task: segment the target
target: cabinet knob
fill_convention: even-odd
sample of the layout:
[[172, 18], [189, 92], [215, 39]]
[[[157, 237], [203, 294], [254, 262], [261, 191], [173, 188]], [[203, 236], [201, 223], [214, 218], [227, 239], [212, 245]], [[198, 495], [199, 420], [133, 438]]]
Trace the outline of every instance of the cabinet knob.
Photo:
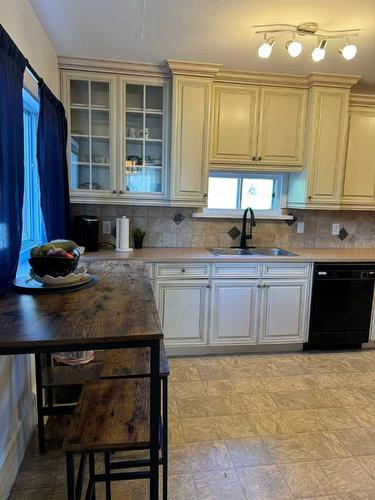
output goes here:
[[209, 284], [207, 284], [206, 287], [208, 289], [210, 289], [211, 288]]
[[309, 201], [312, 197], [313, 196], [309, 195], [308, 197]]
[[114, 190], [113, 189], [112, 194], [117, 194], [117, 192], [118, 191]]
[[204, 193], [203, 197], [206, 198], [207, 198], [208, 194], [206, 193]]
[[119, 194], [124, 194], [124, 192], [125, 191], [121, 190], [120, 189]]
[[252, 161], [256, 161], [256, 156], [253, 156], [252, 159]]
[[258, 158], [258, 161], [261, 161], [262, 157], [260, 155]]
[[185, 273], [186, 271], [183, 267], [181, 270], [182, 273]]

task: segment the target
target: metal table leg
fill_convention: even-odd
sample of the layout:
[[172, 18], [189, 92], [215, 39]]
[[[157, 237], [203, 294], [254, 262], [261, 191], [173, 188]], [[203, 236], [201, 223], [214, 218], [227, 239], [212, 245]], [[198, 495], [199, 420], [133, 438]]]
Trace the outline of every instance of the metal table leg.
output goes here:
[[162, 379], [163, 389], [162, 419], [163, 431], [162, 453], [163, 463], [163, 500], [167, 500], [168, 496], [168, 377], [164, 376]]
[[41, 354], [36, 352], [35, 357], [36, 386], [37, 410], [38, 434], [39, 453], [41, 454], [45, 453], [46, 449], [45, 444], [45, 428], [43, 412], [43, 396], [42, 377], [42, 373]]
[[159, 500], [159, 440], [160, 436], [159, 432], [160, 404], [161, 389], [160, 378], [160, 342], [159, 340], [151, 342], [150, 371], [150, 500]]

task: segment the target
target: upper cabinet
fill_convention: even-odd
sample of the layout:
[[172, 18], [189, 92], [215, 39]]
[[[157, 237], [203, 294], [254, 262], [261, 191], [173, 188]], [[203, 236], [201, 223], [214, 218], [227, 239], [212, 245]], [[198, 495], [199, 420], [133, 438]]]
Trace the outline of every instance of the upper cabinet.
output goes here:
[[346, 162], [342, 196], [342, 202], [343, 208], [365, 209], [374, 208], [375, 204], [375, 108], [370, 108], [359, 106], [354, 106], [350, 109], [349, 122], [349, 134], [347, 146]]
[[84, 75], [80, 74], [66, 75], [65, 86], [69, 135], [68, 156], [70, 167], [70, 182], [72, 191], [84, 193], [88, 195], [93, 194], [108, 196], [114, 188], [115, 150], [115, 133], [114, 129], [115, 117], [114, 95], [115, 89], [115, 83], [113, 78], [107, 78], [96, 75]]
[[241, 84], [236, 85], [223, 83], [214, 85], [213, 92], [213, 108], [211, 130], [211, 143], [210, 160], [211, 168], [231, 169], [237, 169], [293, 171], [302, 167], [303, 161], [307, 90], [303, 89], [253, 86]]
[[338, 208], [340, 203], [341, 188], [343, 175], [345, 146], [347, 127], [347, 120], [349, 105], [349, 89], [315, 87], [310, 90], [309, 99], [309, 108], [306, 132], [306, 144], [305, 171], [300, 174], [293, 174], [289, 175], [288, 206], [300, 208]]

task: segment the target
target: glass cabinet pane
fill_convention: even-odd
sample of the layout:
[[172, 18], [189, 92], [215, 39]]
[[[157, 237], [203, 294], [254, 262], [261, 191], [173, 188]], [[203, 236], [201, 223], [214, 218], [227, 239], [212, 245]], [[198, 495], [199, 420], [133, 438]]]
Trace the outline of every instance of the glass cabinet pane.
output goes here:
[[149, 110], [157, 110], [162, 111], [163, 109], [163, 87], [157, 86], [147, 86], [146, 89], [146, 108]]
[[102, 136], [109, 137], [109, 111], [93, 110], [91, 112], [91, 134], [94, 136]]
[[99, 190], [110, 190], [110, 170], [108, 166], [102, 166], [94, 165], [92, 168], [92, 189]]
[[149, 136], [144, 138], [151, 139], [155, 139], [160, 140], [162, 139], [163, 125], [163, 119], [162, 115], [154, 114], [146, 114], [146, 129], [145, 131], [147, 134]]
[[150, 142], [146, 141], [145, 154], [145, 162], [146, 166], [162, 166], [162, 144], [159, 142]]
[[109, 108], [109, 83], [105, 82], [93, 81], [91, 84], [91, 105], [94, 107], [100, 107]]
[[144, 105], [143, 104], [144, 86], [142, 85], [127, 84], [126, 87], [126, 108], [141, 109], [143, 109]]
[[79, 137], [71, 136], [71, 163], [84, 162], [89, 162], [90, 160], [89, 142], [89, 138], [83, 137]]
[[139, 171], [135, 168], [133, 170], [129, 169], [125, 169], [124, 182], [124, 189], [128, 192], [158, 193], [162, 192], [162, 169], [149, 168], [147, 167], [138, 169]]
[[109, 139], [96, 138], [92, 138], [91, 143], [91, 159], [92, 163], [105, 164], [109, 164], [110, 160], [109, 149]]
[[143, 133], [143, 114], [141, 113], [127, 112], [126, 115], [126, 126], [127, 124], [126, 133], [126, 137], [131, 138], [137, 138], [142, 137]]
[[71, 111], [71, 133], [75, 135], [89, 135], [89, 110], [81, 109], [76, 109], [72, 108]]
[[89, 82], [84, 80], [70, 80], [70, 97], [71, 105], [84, 106], [89, 106]]
[[82, 164], [72, 163], [71, 168], [71, 183], [73, 189], [90, 189], [90, 164]]
[[131, 162], [136, 165], [143, 165], [143, 142], [132, 140], [128, 140], [126, 144], [126, 160], [127, 162]]

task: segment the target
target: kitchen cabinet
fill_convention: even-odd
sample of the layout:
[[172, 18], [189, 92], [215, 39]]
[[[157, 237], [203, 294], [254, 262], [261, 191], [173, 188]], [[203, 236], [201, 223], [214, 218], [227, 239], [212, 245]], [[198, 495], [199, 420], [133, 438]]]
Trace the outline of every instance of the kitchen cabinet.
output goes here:
[[330, 209], [339, 208], [344, 166], [345, 144], [346, 139], [349, 104], [349, 89], [341, 89], [321, 87], [315, 87], [310, 90], [307, 126], [305, 169], [303, 173], [294, 173], [289, 175], [288, 207], [297, 208], [311, 208]]
[[211, 124], [211, 136], [210, 165], [212, 169], [237, 169], [292, 171], [302, 166], [303, 162], [305, 117], [306, 113], [307, 91], [303, 89], [253, 86], [247, 85], [215, 84], [213, 88], [213, 116]]
[[352, 107], [350, 110], [349, 123], [349, 135], [348, 140], [342, 197], [341, 201], [344, 208], [361, 209], [375, 208], [375, 107]]
[[202, 206], [206, 205], [208, 185], [208, 131], [211, 88], [211, 80], [206, 78], [181, 76], [173, 76], [172, 105], [172, 133], [171, 156], [171, 198], [176, 204], [190, 202], [191, 206]]
[[270, 280], [264, 279], [260, 285], [261, 294], [260, 305], [259, 338], [259, 344], [269, 344], [305, 342], [307, 341], [308, 307], [308, 282], [305, 280], [284, 280], [280, 279]]
[[258, 293], [258, 280], [245, 280], [241, 279], [229, 280], [212, 280], [210, 326], [210, 344], [217, 345], [256, 344], [257, 338]]
[[209, 290], [209, 284], [208, 280], [198, 280], [185, 279], [163, 280], [161, 279], [154, 282], [156, 301], [163, 330], [165, 342], [167, 346], [198, 346], [207, 344], [208, 318]]

